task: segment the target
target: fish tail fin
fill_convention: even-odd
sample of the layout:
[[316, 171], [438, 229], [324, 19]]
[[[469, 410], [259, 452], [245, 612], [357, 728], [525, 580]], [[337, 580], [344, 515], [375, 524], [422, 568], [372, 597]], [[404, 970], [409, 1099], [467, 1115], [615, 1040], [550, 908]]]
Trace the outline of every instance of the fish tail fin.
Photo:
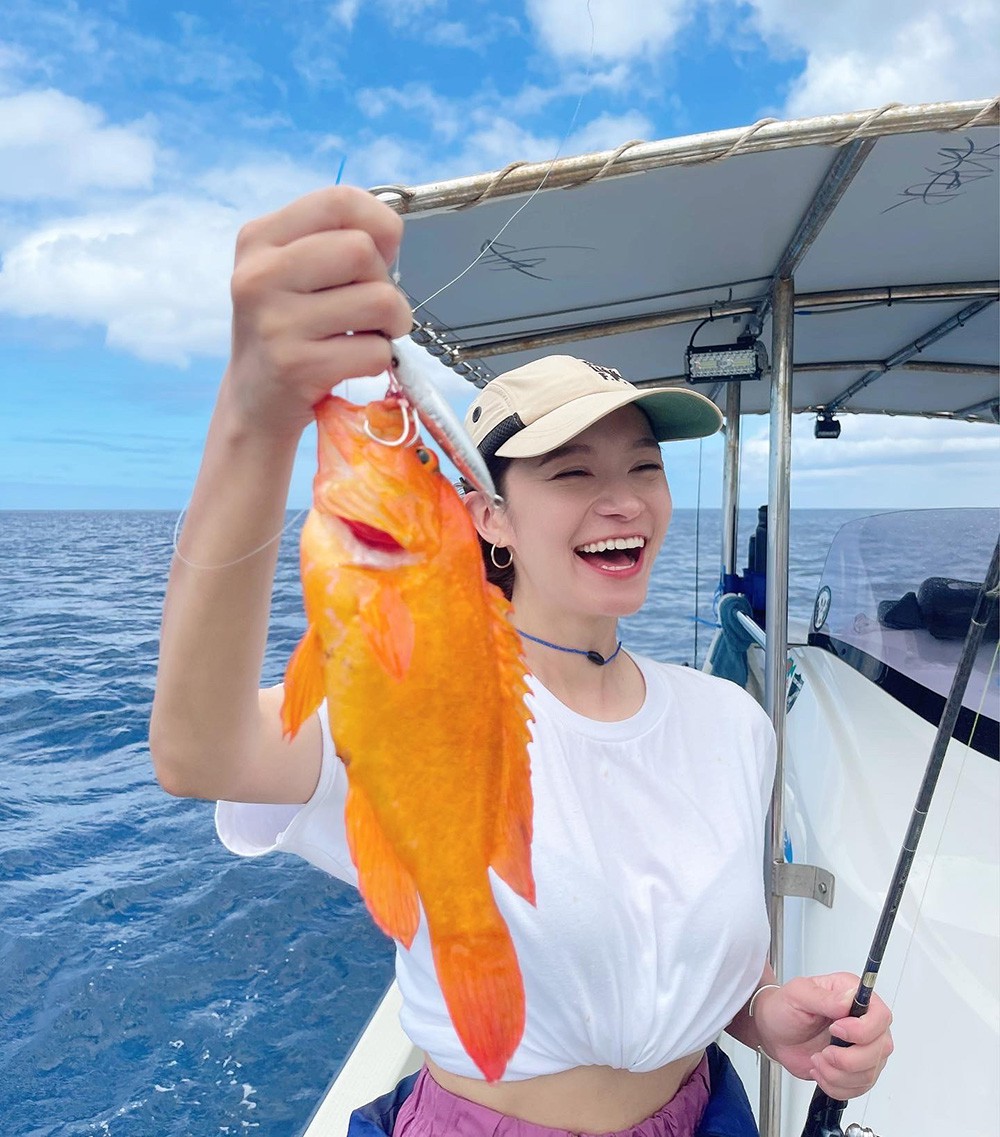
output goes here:
[[345, 805], [345, 819], [349, 849], [358, 872], [360, 892], [377, 925], [388, 935], [401, 941], [408, 949], [411, 945], [419, 923], [419, 911], [416, 886], [413, 877], [403, 864], [385, 832], [364, 790], [350, 784]]
[[525, 1022], [525, 999], [522, 978], [511, 937], [499, 913], [490, 900], [493, 921], [484, 929], [471, 933], [437, 935], [431, 922], [430, 933], [436, 971], [451, 1019], [463, 1047], [489, 1083], [501, 1077], [523, 1034]]
[[325, 695], [323, 679], [323, 646], [317, 627], [311, 624], [295, 649], [287, 664], [284, 681], [284, 697], [281, 710], [283, 733], [286, 738], [293, 739], [304, 721], [319, 708]]
[[490, 598], [495, 650], [500, 672], [499, 688], [502, 692], [503, 707], [501, 716], [502, 766], [494, 848], [489, 862], [501, 878], [519, 895], [530, 903], [535, 904], [535, 887], [531, 866], [531, 844], [533, 828], [533, 806], [528, 749], [531, 717], [525, 701], [527, 691], [526, 668], [521, 652], [521, 641], [508, 616], [510, 606], [498, 588]]

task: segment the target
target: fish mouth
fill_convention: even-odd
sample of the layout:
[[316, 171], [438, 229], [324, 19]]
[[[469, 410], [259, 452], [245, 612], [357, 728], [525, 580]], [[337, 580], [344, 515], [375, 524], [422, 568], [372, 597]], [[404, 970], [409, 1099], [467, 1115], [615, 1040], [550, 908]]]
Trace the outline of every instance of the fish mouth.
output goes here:
[[413, 562], [417, 558], [388, 532], [365, 522], [336, 514], [326, 514], [324, 519], [330, 533], [340, 547], [345, 563], [361, 568], [376, 570], [392, 570]]
[[357, 542], [367, 549], [378, 552], [387, 553], [401, 553], [406, 551], [391, 534], [359, 520], [338, 516], [337, 520], [348, 529]]
[[593, 568], [606, 573], [625, 572], [638, 568], [643, 559], [647, 539], [639, 534], [620, 537], [611, 537], [577, 546], [574, 550], [575, 555]]

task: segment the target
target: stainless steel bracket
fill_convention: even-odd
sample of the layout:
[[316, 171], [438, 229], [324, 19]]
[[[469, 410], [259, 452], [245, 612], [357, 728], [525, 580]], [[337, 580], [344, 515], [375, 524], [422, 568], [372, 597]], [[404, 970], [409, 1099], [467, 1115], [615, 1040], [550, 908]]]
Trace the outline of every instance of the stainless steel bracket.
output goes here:
[[829, 908], [833, 907], [835, 878], [831, 872], [817, 866], [784, 862], [775, 862], [772, 867], [772, 891], [774, 895], [806, 897], [818, 901]]

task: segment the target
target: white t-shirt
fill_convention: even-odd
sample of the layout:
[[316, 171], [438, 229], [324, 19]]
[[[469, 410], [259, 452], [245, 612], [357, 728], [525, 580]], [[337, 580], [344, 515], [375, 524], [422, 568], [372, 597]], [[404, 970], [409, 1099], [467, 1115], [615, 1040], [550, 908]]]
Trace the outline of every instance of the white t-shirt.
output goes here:
[[[534, 908], [491, 873], [495, 897], [516, 946], [526, 992], [525, 1033], [503, 1076], [514, 1081], [594, 1063], [643, 1073], [705, 1047], [733, 1018], [755, 989], [767, 955], [768, 931], [763, 881], [765, 819], [774, 774], [775, 746], [771, 723], [757, 703], [737, 685], [692, 669], [634, 657], [646, 680], [646, 699], [637, 714], [620, 722], [598, 722], [568, 709], [535, 680], [531, 679], [532, 740], [530, 753], [534, 816], [532, 860], [538, 902]], [[347, 775], [335, 752], [323, 712], [323, 767], [315, 794], [304, 807], [218, 802], [216, 820], [219, 837], [235, 853], [252, 856], [276, 850], [295, 853], [356, 887], [343, 821]], [[397, 944], [396, 973], [403, 1000], [401, 1023], [411, 1040], [447, 1071], [473, 1078], [482, 1077], [456, 1037], [436, 978], [424, 919], [409, 951]]]

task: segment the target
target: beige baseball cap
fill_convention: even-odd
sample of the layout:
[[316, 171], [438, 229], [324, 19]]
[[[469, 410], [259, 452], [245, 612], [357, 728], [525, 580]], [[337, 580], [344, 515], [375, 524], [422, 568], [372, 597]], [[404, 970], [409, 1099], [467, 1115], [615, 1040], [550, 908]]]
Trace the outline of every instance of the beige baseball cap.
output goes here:
[[569, 356], [558, 355], [544, 357], [501, 375], [489, 382], [470, 406], [465, 417], [465, 427], [484, 457], [535, 457], [552, 451], [623, 405], [636, 404], [647, 414], [657, 441], [703, 438], [719, 431], [723, 415], [710, 399], [686, 387], [640, 388], [625, 380], [618, 371]]

